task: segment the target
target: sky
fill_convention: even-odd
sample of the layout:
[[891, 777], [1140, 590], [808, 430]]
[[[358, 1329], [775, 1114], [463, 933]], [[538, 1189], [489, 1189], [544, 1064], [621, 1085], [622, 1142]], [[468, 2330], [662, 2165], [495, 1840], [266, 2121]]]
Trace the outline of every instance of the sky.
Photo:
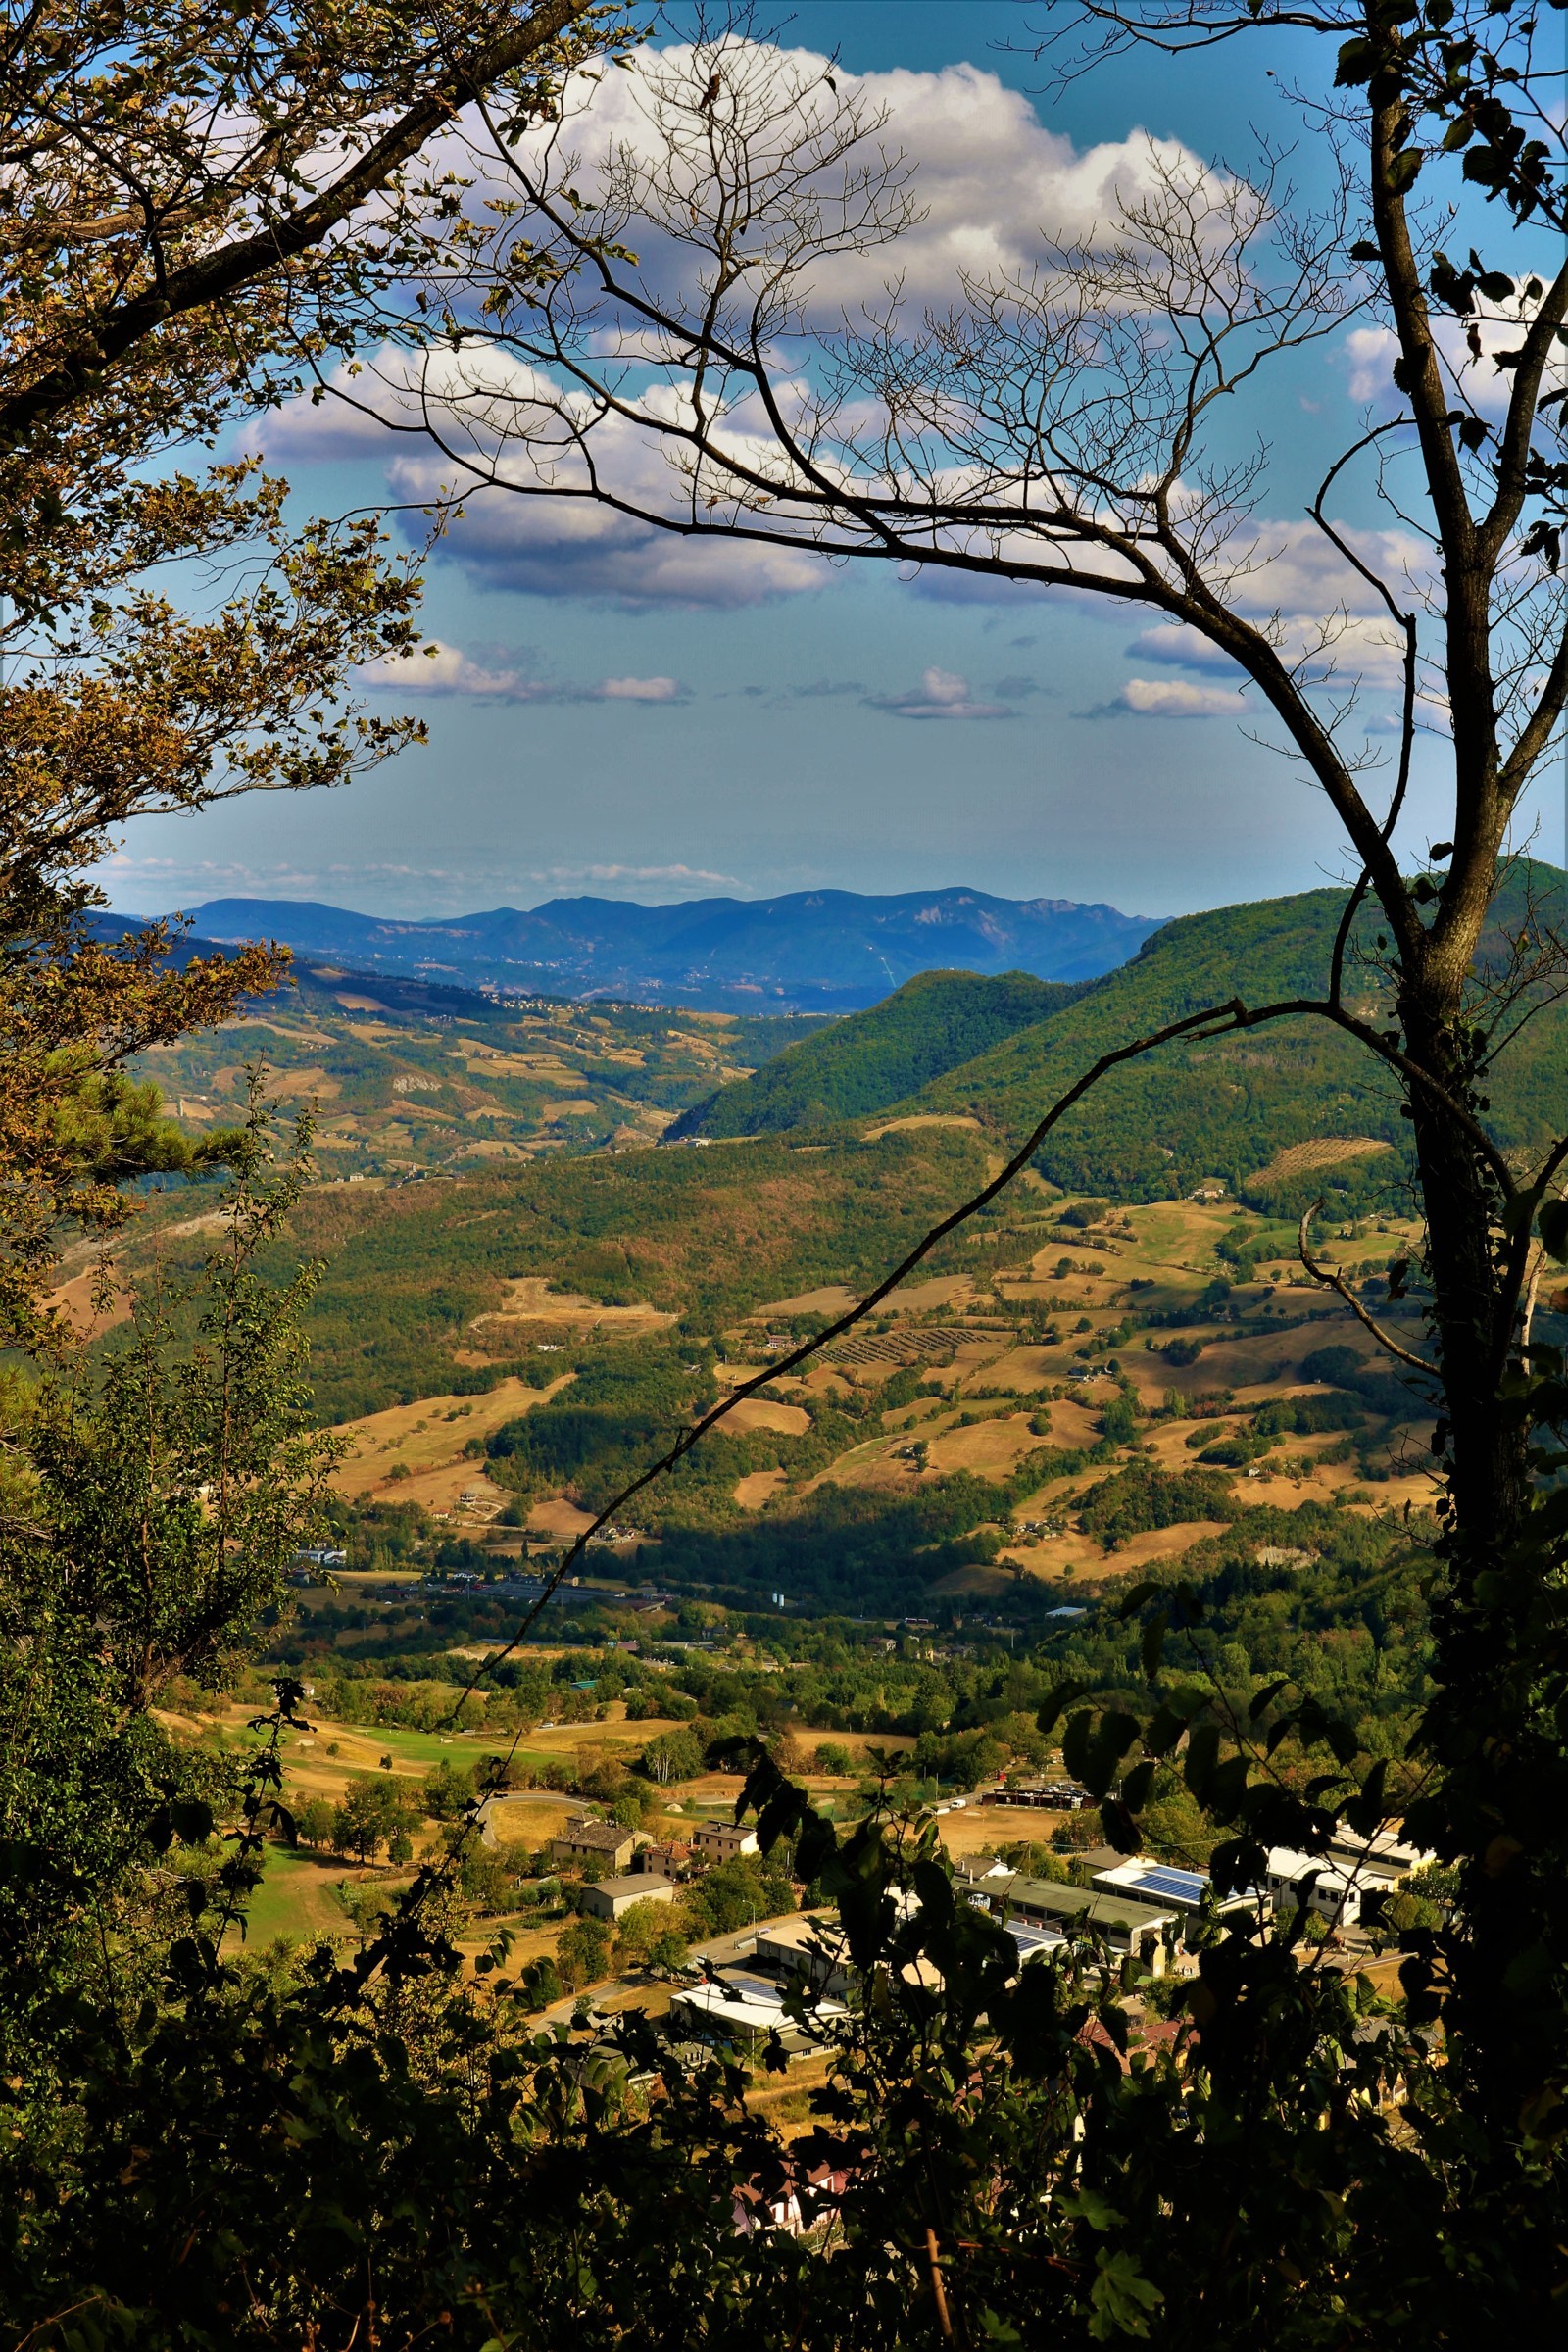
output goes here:
[[[1257, 740], [1265, 720], [1234, 679], [1123, 609], [1034, 589], [956, 594], [942, 580], [795, 558], [747, 566], [732, 552], [609, 537], [588, 551], [534, 502], [507, 501], [457, 525], [428, 566], [422, 627], [440, 650], [408, 683], [366, 680], [373, 709], [419, 710], [430, 740], [335, 793], [233, 801], [193, 816], [138, 820], [98, 878], [118, 908], [146, 914], [236, 895], [324, 902], [411, 918], [586, 894], [656, 902], [833, 887], [877, 894], [962, 885], [1008, 897], [1100, 901], [1151, 917], [1313, 887], [1348, 871], [1331, 811], [1297, 769]], [[799, 0], [776, 36], [785, 47], [830, 53], [893, 104], [932, 223], [910, 266], [939, 281], [952, 249], [982, 230], [996, 251], [1024, 256], [1046, 209], [1070, 206], [1101, 152], [1151, 136], [1246, 166], [1261, 131], [1296, 147], [1289, 171], [1310, 189], [1313, 142], [1278, 94], [1292, 57], [1248, 45], [1180, 64], [1140, 56], [1054, 91], [1026, 42], [1041, 9], [991, 0]], [[1311, 595], [1314, 553], [1299, 517], [1318, 474], [1387, 390], [1387, 354], [1352, 327], [1278, 368], [1261, 414], [1273, 449], [1263, 514], [1284, 535], [1287, 605]], [[382, 433], [336, 430], [316, 411], [270, 420], [256, 438], [312, 514], [418, 490], [432, 467]], [[1404, 841], [1415, 858], [1440, 824], [1441, 745], [1421, 750]], [[1563, 856], [1563, 787], [1548, 778], [1525, 815], [1543, 856]], [[1387, 522], [1348, 493], [1340, 518], [1366, 532]]]

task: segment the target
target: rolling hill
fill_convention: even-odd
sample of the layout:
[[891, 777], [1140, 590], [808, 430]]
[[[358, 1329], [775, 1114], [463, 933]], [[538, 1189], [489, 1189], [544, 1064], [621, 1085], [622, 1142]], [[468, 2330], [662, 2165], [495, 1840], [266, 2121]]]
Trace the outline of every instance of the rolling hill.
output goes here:
[[[786, 1014], [674, 1013], [600, 1001], [587, 1006], [552, 998], [505, 999], [436, 983], [297, 960], [285, 985], [249, 1004], [244, 1016], [142, 1054], [131, 1066], [135, 1077], [156, 1080], [172, 1113], [192, 1135], [234, 1124], [245, 1097], [247, 1064], [266, 1062], [266, 1091], [283, 1117], [315, 1103], [318, 1164], [332, 1177], [403, 1177], [421, 1171], [455, 1173], [477, 1164], [653, 1143], [676, 1115], [820, 1025], [809, 1016]], [[187, 956], [209, 944], [186, 938], [177, 953]]]
[[[836, 1098], [821, 1088], [822, 1068], [841, 1072], [832, 1050], [852, 1023], [796, 1047], [685, 1120], [710, 1135], [781, 1131], [834, 1117], [939, 1115], [971, 1117], [992, 1133], [1014, 1140], [1102, 1053], [1239, 993], [1252, 1004], [1321, 991], [1345, 895], [1327, 890], [1219, 909], [1173, 921], [1149, 940], [1130, 962], [1020, 1025], [988, 1049], [905, 1091], [910, 1007], [905, 991], [854, 1023]], [[1039, 1156], [1042, 1173], [1066, 1188], [1099, 1190], [1137, 1200], [1166, 1197], [1212, 1175], [1274, 1205], [1289, 1206], [1306, 1187], [1302, 1148], [1334, 1138], [1363, 1147], [1346, 1157], [1357, 1183], [1383, 1182], [1402, 1158], [1404, 1125], [1394, 1087], [1356, 1047], [1324, 1025], [1300, 1019], [1236, 1038], [1177, 1046], [1112, 1073], [1056, 1130]], [[1493, 1128], [1507, 1149], [1535, 1143], [1568, 1112], [1568, 1008], [1544, 1005], [1502, 1055], [1491, 1086]], [[1538, 901], [1563, 889], [1555, 868], [1520, 867], [1497, 902], [1498, 930], [1522, 920], [1529, 893]], [[1349, 1001], [1369, 1010], [1383, 1000], [1383, 981], [1371, 960], [1376, 923], [1368, 919], [1347, 973]]]
[[920, 971], [958, 965], [986, 975], [1016, 970], [1066, 983], [1102, 974], [1134, 952], [1157, 925], [1106, 906], [1042, 899], [1014, 903], [959, 888], [881, 898], [837, 891], [796, 893], [761, 901], [716, 899], [655, 906], [590, 898], [557, 900], [527, 911], [505, 907], [440, 922], [381, 919], [323, 905], [245, 899], [214, 901], [190, 911], [197, 932], [216, 941], [279, 938], [303, 954], [369, 971], [578, 999], [600, 997], [719, 1010], [846, 1012], [865, 1007]]
[[871, 1114], [977, 1056], [1072, 1001], [1082, 988], [1041, 981], [1021, 972], [990, 977], [957, 971], [921, 973], [873, 1008], [842, 1019], [790, 1046], [748, 1079], [734, 1082], [681, 1115], [668, 1132], [671, 1142], [694, 1136], [733, 1137], [782, 1131], [797, 1126]]

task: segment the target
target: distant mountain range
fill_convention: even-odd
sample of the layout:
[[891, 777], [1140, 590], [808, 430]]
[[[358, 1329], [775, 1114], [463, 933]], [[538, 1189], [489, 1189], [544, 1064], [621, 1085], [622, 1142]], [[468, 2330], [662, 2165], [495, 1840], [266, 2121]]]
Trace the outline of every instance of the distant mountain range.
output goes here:
[[312, 903], [220, 899], [186, 910], [198, 935], [220, 943], [270, 938], [361, 972], [387, 972], [465, 987], [490, 987], [579, 999], [606, 998], [714, 1010], [850, 1012], [868, 1006], [922, 971], [959, 968], [988, 976], [1014, 971], [1056, 982], [1086, 981], [1113, 969], [1137, 952], [1159, 923], [1102, 905], [1044, 899], [1015, 902], [956, 888], [879, 898], [841, 891], [801, 892], [761, 901], [711, 899], [660, 906], [593, 898], [560, 899], [527, 911], [505, 907], [447, 920], [399, 921]]

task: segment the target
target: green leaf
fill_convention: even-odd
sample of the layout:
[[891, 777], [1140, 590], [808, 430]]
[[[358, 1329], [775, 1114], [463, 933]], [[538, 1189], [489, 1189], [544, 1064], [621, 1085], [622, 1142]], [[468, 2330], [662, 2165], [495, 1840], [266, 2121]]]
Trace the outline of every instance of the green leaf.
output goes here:
[[1102, 2248], [1097, 2255], [1097, 2275], [1090, 2294], [1092, 2313], [1088, 2331], [1096, 2341], [1105, 2341], [1117, 2334], [1147, 2339], [1149, 2318], [1163, 2303], [1162, 2291], [1144, 2277], [1135, 2256], [1126, 2250]]
[[1288, 1675], [1274, 1679], [1253, 1695], [1249, 1707], [1249, 1722], [1254, 1725], [1289, 1686], [1291, 1679]]
[[1057, 2201], [1062, 2212], [1086, 2222], [1098, 2233], [1125, 2226], [1126, 2217], [1096, 2189], [1086, 2184], [1075, 2191], [1060, 2196]]
[[1077, 1678], [1063, 1681], [1048, 1690], [1037, 1713], [1037, 1728], [1044, 1734], [1050, 1734], [1064, 1711], [1086, 1692], [1089, 1687]]
[[1191, 1792], [1201, 1803], [1217, 1761], [1221, 1736], [1219, 1726], [1210, 1722], [1197, 1726], [1190, 1735], [1184, 1764], [1184, 1778]]

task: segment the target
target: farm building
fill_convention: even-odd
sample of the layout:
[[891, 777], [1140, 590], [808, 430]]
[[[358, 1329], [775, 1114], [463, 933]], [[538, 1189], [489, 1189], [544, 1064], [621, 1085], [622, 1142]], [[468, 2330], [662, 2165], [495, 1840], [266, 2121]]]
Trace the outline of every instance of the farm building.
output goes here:
[[551, 1840], [550, 1850], [553, 1861], [570, 1864], [598, 1863], [616, 1873], [626, 1870], [636, 1849], [637, 1834], [617, 1824], [579, 1820]]
[[674, 1889], [670, 1881], [649, 1873], [638, 1873], [610, 1879], [582, 1887], [581, 1909], [593, 1917], [615, 1922], [636, 1903], [647, 1901], [666, 1904], [672, 1901]]

